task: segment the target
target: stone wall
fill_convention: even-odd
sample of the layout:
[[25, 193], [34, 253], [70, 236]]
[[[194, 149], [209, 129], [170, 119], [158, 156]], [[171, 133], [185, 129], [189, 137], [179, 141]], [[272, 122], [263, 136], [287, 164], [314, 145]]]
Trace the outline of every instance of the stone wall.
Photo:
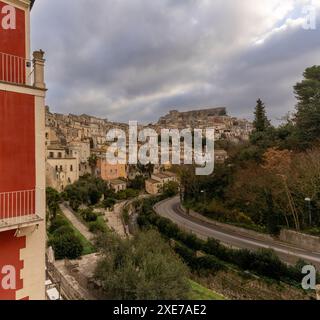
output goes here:
[[[230, 232], [231, 231], [236, 233], [240, 235], [249, 236], [258, 240], [264, 240], [268, 241], [273, 240], [279, 240], [288, 244], [291, 244], [298, 247], [309, 251], [316, 252], [320, 252], [320, 237], [313, 236], [297, 232], [290, 230], [283, 229], [278, 239], [276, 239], [271, 236], [267, 234], [259, 233], [254, 231], [223, 223], [218, 222], [207, 218], [191, 210], [190, 209], [189, 215], [200, 220], [209, 224], [213, 225]], [[186, 214], [186, 209], [181, 206], [181, 208]]]
[[313, 236], [296, 232], [294, 231], [283, 229], [281, 232], [280, 236], [280, 240], [284, 242], [292, 244], [309, 251], [320, 252], [320, 237]]

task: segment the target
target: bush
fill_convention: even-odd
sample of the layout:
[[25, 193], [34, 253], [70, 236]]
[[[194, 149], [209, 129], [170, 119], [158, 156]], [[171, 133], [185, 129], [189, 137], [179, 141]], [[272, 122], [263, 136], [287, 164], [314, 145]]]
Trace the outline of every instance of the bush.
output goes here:
[[76, 259], [80, 257], [82, 253], [83, 249], [83, 246], [81, 240], [73, 233], [67, 233], [61, 235], [53, 236], [53, 237], [49, 242], [49, 246], [52, 246], [54, 250], [56, 259]]
[[197, 263], [199, 267], [199, 270], [207, 270], [210, 274], [214, 274], [219, 271], [225, 269], [225, 268], [224, 264], [215, 257], [211, 255], [204, 255], [206, 256], [198, 257], [197, 259]]
[[66, 234], [74, 234], [74, 230], [68, 225], [64, 225], [55, 230], [52, 234], [54, 237], [59, 236]]
[[[194, 270], [200, 271], [201, 269], [206, 270], [211, 264], [213, 270], [219, 267], [218, 263], [221, 260], [237, 266], [242, 269], [250, 271], [262, 276], [268, 277], [277, 280], [285, 281], [290, 283], [300, 281], [301, 277], [301, 271], [296, 268], [288, 266], [280, 260], [274, 251], [264, 249], [257, 252], [252, 252], [248, 250], [240, 250], [228, 248], [220, 244], [220, 242], [214, 239], [202, 240], [191, 234], [180, 230], [178, 226], [169, 220], [155, 214], [152, 210], [153, 202], [162, 201], [157, 198], [144, 200], [138, 220], [139, 227], [148, 228], [154, 226], [165, 236], [176, 240], [182, 243], [183, 245], [176, 246], [175, 250], [188, 265]], [[201, 259], [196, 257], [195, 251], [201, 251], [207, 254], [206, 258]]]
[[60, 216], [56, 216], [51, 222], [51, 224], [48, 231], [49, 231], [50, 234], [55, 233], [53, 232], [63, 226], [68, 226], [68, 222], [62, 217]]
[[205, 273], [210, 274], [214, 274], [219, 271], [224, 269], [225, 268], [224, 264], [215, 257], [210, 255], [206, 255], [201, 257], [197, 257], [196, 252], [183, 245], [176, 245], [175, 250], [176, 252], [191, 269], [199, 273], [203, 273], [205, 270]]
[[89, 224], [89, 231], [93, 233], [106, 233], [107, 231], [106, 225], [101, 221], [99, 220], [95, 220], [97, 221], [91, 222]]
[[235, 223], [242, 224], [247, 226], [251, 226], [255, 225], [251, 218], [242, 212], [235, 210], [236, 209], [231, 210], [225, 207], [221, 203], [216, 200], [213, 200], [209, 205], [199, 210], [199, 211], [204, 213], [204, 215], [210, 218], [217, 220], [217, 221]]
[[116, 200], [112, 198], [106, 198], [103, 202], [103, 207], [107, 209], [112, 209], [116, 203]]
[[94, 212], [93, 211], [92, 209], [84, 209], [86, 210], [82, 210], [81, 215], [81, 217], [85, 220], [83, 221], [90, 222], [94, 222], [98, 219], [98, 215]]

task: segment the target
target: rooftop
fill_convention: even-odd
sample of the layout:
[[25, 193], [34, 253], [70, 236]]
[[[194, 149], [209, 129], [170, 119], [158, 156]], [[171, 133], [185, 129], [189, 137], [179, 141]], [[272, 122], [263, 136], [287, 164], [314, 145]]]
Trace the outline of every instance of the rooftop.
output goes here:
[[122, 180], [118, 179], [114, 179], [116, 180], [111, 180], [110, 183], [114, 185], [121, 185], [126, 184], [126, 182]]

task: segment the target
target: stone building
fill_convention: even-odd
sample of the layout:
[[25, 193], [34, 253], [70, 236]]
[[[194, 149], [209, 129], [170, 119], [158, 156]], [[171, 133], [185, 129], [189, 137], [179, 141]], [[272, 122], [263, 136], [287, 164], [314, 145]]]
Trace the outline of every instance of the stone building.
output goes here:
[[151, 175], [151, 179], [146, 180], [145, 182], [145, 186], [146, 192], [152, 195], [156, 195], [162, 192], [162, 189], [165, 184], [171, 182], [176, 182], [178, 181], [177, 177], [174, 173], [170, 172], [163, 172], [161, 173], [156, 173]]
[[78, 180], [79, 180], [79, 162], [78, 158], [74, 157], [67, 154], [67, 150], [62, 147], [58, 146], [47, 146], [46, 171], [46, 185], [55, 189], [60, 192], [64, 190], [66, 186], [72, 184]]

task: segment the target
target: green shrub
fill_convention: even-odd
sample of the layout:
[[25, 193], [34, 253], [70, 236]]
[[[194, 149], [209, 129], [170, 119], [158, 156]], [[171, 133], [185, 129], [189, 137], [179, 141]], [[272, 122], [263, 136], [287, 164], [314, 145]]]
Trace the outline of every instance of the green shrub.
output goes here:
[[107, 229], [105, 223], [100, 220], [95, 220], [97, 221], [90, 222], [89, 225], [89, 231], [93, 233], [103, 233], [107, 232]]
[[52, 220], [48, 231], [49, 231], [50, 234], [55, 233], [53, 232], [63, 226], [68, 226], [68, 222], [61, 216], [58, 215], [57, 217]]
[[74, 230], [68, 225], [64, 225], [55, 230], [52, 234], [54, 237], [66, 234], [74, 234]]
[[[288, 266], [280, 260], [274, 251], [265, 249], [254, 252], [247, 250], [240, 250], [228, 248], [220, 244], [220, 242], [214, 239], [202, 240], [191, 234], [183, 231], [175, 224], [168, 219], [159, 216], [152, 211], [152, 207], [156, 201], [162, 201], [155, 197], [153, 200], [149, 199], [145, 200], [138, 218], [138, 223], [141, 228], [151, 228], [154, 226], [165, 236], [181, 242], [184, 246], [176, 246], [175, 250], [190, 267], [193, 270], [199, 271], [206, 268], [211, 264], [214, 271], [215, 267], [214, 262], [221, 260], [239, 267], [239, 268], [250, 271], [256, 274], [278, 280], [289, 282], [290, 284], [299, 282], [301, 278], [301, 270]], [[214, 259], [210, 258], [202, 259], [196, 257], [195, 251], [201, 251], [207, 254], [208, 257], [213, 257]]]
[[214, 274], [219, 271], [224, 269], [225, 268], [224, 264], [215, 257], [210, 255], [200, 256], [202, 257], [197, 257], [196, 252], [187, 247], [183, 245], [182, 245], [177, 244], [174, 248], [176, 252], [183, 260], [192, 270], [202, 274], [203, 274], [204, 270], [206, 274]]
[[83, 249], [83, 246], [81, 240], [73, 233], [68, 233], [64, 234], [55, 236], [52, 237], [49, 242], [49, 246], [52, 246], [54, 250], [56, 259], [76, 259], [80, 257], [82, 253]]
[[86, 209], [81, 211], [81, 217], [85, 220], [83, 221], [89, 222], [93, 222], [97, 220], [98, 219], [98, 215], [94, 212], [93, 211], [92, 209]]
[[242, 212], [235, 209], [231, 210], [227, 208], [217, 200], [213, 200], [208, 206], [201, 205], [201, 208], [197, 208], [198, 213], [199, 212], [203, 212], [205, 216], [217, 220], [217, 221], [234, 223], [241, 224], [249, 226], [253, 226], [255, 224], [254, 223], [250, 217]]
[[113, 198], [106, 198], [103, 202], [103, 207], [107, 209], [112, 209], [116, 203], [116, 200]]

